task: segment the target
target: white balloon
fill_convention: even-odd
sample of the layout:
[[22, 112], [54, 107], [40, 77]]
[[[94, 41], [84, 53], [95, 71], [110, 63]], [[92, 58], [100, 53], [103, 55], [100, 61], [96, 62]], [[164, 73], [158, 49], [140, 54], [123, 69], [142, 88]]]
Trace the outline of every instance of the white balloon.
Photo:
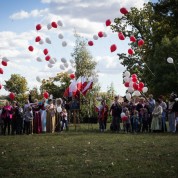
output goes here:
[[49, 99], [53, 99], [53, 95], [51, 94], [50, 93]]
[[147, 86], [146, 88], [145, 86], [142, 90], [143, 93], [146, 93], [148, 90]]
[[142, 94], [137, 90], [135, 91], [134, 92], [135, 97], [136, 96], [140, 96]]
[[103, 32], [103, 36], [106, 37], [107, 37], [107, 36], [106, 32]]
[[39, 76], [37, 76], [36, 79], [38, 82], [41, 82], [41, 80]]
[[125, 113], [123, 111], [121, 114], [121, 118], [125, 117]]
[[98, 36], [97, 35], [93, 35], [93, 38], [94, 40], [98, 40]]
[[4, 57], [3, 56], [2, 61], [8, 62], [10, 60], [6, 58], [8, 57]]
[[58, 25], [62, 27], [63, 25], [62, 21], [58, 20], [57, 23]]
[[48, 63], [48, 67], [51, 68], [54, 66], [50, 63]]
[[66, 63], [64, 63], [64, 65], [67, 69], [69, 66], [69, 65], [66, 61]]
[[61, 34], [59, 34], [58, 37], [59, 39], [63, 39], [65, 37]]
[[126, 82], [129, 82], [129, 77], [125, 77], [122, 79]]
[[47, 25], [48, 30], [50, 30], [52, 27], [50, 23]]
[[53, 60], [52, 57], [49, 61], [50, 64], [55, 64], [54, 58]]
[[95, 77], [94, 80], [95, 84], [96, 83], [98, 82], [98, 78]]
[[38, 62], [42, 62], [42, 59], [39, 57], [38, 57], [36, 59]]
[[129, 87], [133, 87], [133, 82], [131, 80], [129, 83]]
[[45, 42], [41, 39], [39, 43], [39, 44], [43, 45], [42, 44]]
[[173, 58], [169, 57], [167, 59], [168, 64], [169, 63], [174, 63]]
[[70, 63], [73, 64], [74, 62], [74, 60], [72, 59], [70, 59]]
[[124, 74], [125, 77], [130, 77], [130, 72], [128, 71], [127, 70]]
[[45, 39], [46, 43], [51, 44], [51, 41], [48, 37]]
[[128, 90], [129, 93], [133, 93], [134, 91], [135, 90], [131, 87], [129, 87]]
[[70, 74], [74, 73], [75, 72], [71, 69], [68, 69], [67, 73]]
[[58, 113], [62, 112], [62, 108], [59, 106], [58, 108], [57, 106], [57, 111]]
[[65, 70], [64, 66], [61, 64], [60, 67], [61, 70]]
[[53, 58], [56, 64], [57, 60], [54, 56], [54, 58]]
[[131, 99], [131, 94], [129, 93], [126, 94], [126, 98], [129, 102]]
[[64, 58], [61, 58], [61, 60], [64, 64], [65, 63], [68, 61]]
[[66, 47], [67, 46], [67, 42], [65, 41], [63, 41], [62, 44], [63, 47]]

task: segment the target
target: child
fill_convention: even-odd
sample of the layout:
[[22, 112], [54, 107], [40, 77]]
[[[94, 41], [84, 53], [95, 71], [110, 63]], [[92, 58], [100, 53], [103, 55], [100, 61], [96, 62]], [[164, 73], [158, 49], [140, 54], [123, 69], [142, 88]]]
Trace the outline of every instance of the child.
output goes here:
[[62, 118], [62, 124], [61, 131], [63, 131], [64, 127], [65, 124], [66, 130], [68, 130], [68, 124], [67, 111], [65, 108], [62, 108], [61, 116]]
[[26, 134], [28, 135], [29, 134], [33, 134], [33, 115], [32, 108], [30, 107], [28, 107], [25, 112], [24, 115], [25, 120], [24, 121], [24, 129]]
[[128, 109], [126, 112], [127, 119], [125, 123], [126, 125], [126, 132], [128, 133], [130, 130], [130, 122], [131, 124], [130, 117], [130, 113]]
[[132, 119], [132, 132], [138, 132], [138, 126], [139, 120], [138, 111], [136, 110], [135, 109], [133, 115], [131, 119]]

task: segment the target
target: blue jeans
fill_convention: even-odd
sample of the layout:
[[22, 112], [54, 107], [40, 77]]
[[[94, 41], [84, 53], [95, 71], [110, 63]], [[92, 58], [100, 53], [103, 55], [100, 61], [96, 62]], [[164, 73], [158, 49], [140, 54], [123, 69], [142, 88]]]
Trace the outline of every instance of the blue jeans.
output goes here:
[[176, 130], [175, 124], [176, 126], [175, 121], [176, 123], [175, 118], [175, 113], [173, 112], [168, 114], [169, 126], [169, 132], [175, 132]]
[[68, 120], [63, 119], [62, 121], [62, 125], [61, 130], [65, 129], [64, 128], [64, 123], [67, 131], [68, 129]]
[[99, 127], [100, 131], [104, 131], [105, 127], [105, 125], [103, 120], [99, 120]]

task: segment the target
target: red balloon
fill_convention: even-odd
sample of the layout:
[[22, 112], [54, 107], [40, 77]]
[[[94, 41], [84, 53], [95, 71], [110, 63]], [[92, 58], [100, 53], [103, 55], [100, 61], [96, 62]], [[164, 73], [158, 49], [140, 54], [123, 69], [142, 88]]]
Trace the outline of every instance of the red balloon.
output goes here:
[[93, 41], [88, 41], [88, 45], [91, 46], [95, 45], [94, 44]]
[[142, 92], [142, 89], [144, 88], [140, 88], [139, 85], [137, 90], [141, 92]]
[[125, 87], [129, 87], [129, 82], [126, 82], [124, 83]]
[[2, 84], [0, 84], [0, 89], [2, 89]]
[[110, 51], [112, 52], [116, 51], [117, 47], [114, 43], [112, 46], [111, 44]]
[[125, 15], [129, 12], [128, 11], [127, 9], [123, 7], [123, 8], [120, 9], [120, 12]]
[[73, 79], [75, 78], [75, 75], [74, 74], [70, 74], [70, 78]]
[[15, 99], [15, 95], [12, 91], [9, 95], [9, 97], [12, 101], [13, 100]]
[[137, 75], [136, 74], [132, 74], [131, 77], [133, 78], [137, 78]]
[[2, 68], [0, 68], [0, 74], [3, 74], [4, 72]]
[[57, 23], [56, 22], [52, 22], [51, 25], [53, 28], [57, 28]]
[[7, 62], [5, 61], [3, 61], [1, 62], [3, 66], [7, 66]]
[[120, 40], [125, 40], [125, 37], [122, 32], [120, 32], [119, 31], [118, 36]]
[[46, 62], [47, 61], [49, 61], [51, 57], [48, 55], [45, 57]]
[[132, 80], [133, 82], [137, 82], [137, 78], [136, 77], [132, 77]]
[[138, 88], [138, 84], [137, 83], [133, 83], [133, 87], [136, 91]]
[[33, 46], [29, 46], [28, 49], [28, 50], [32, 52], [34, 50]]
[[142, 82], [139, 83], [139, 88], [143, 89], [142, 88], [144, 87], [144, 83]]
[[144, 43], [144, 39], [143, 41], [142, 39], [138, 41], [138, 46], [142, 46]]
[[127, 116], [123, 116], [121, 119], [123, 120], [121, 121], [127, 121], [128, 119], [128, 117]]
[[105, 26], [110, 26], [111, 24], [111, 20], [109, 18], [108, 20], [106, 20], [105, 24], [107, 25]]
[[48, 53], [48, 49], [44, 49], [43, 51], [44, 55], [47, 55]]
[[43, 94], [44, 98], [48, 99], [49, 95], [49, 93], [48, 92], [44, 92]]
[[103, 36], [103, 32], [99, 31], [101, 32], [98, 32], [98, 35], [101, 39]]
[[130, 36], [130, 41], [132, 42], [136, 42], [136, 38], [134, 36]]
[[42, 28], [41, 24], [37, 24], [36, 26], [36, 30], [40, 30]]
[[39, 36], [37, 36], [35, 40], [37, 42], [41, 41], [41, 37]]
[[128, 49], [128, 53], [131, 55], [133, 55], [134, 51], [132, 49]]

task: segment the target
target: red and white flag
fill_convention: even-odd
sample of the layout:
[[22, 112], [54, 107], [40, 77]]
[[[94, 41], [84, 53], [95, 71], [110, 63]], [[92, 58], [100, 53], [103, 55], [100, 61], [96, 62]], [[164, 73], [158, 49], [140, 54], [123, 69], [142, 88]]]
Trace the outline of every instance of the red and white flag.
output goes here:
[[87, 85], [87, 81], [86, 77], [82, 76], [80, 76], [77, 81], [77, 89], [80, 91], [82, 91], [85, 87]]
[[68, 97], [75, 96], [77, 91], [77, 81], [74, 79], [71, 83], [67, 89], [66, 87], [66, 89], [63, 96], [66, 97]]
[[82, 91], [82, 94], [85, 96], [88, 91], [88, 90], [92, 89], [93, 84], [93, 80], [91, 80], [91, 82], [90, 80]]

